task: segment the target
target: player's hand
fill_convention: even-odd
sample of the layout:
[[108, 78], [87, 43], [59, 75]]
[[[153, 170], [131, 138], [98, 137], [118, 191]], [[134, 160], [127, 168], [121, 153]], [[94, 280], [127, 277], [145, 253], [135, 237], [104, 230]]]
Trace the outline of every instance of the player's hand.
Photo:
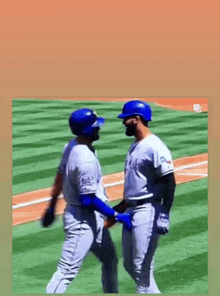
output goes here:
[[[119, 213], [123, 213], [126, 209], [127, 208], [127, 204], [126, 204], [125, 200], [122, 200], [121, 202], [113, 207], [114, 210]], [[107, 218], [104, 222], [104, 227], [108, 229], [109, 228], [110, 228], [116, 224], [117, 222], [115, 218], [109, 218], [111, 217]]]
[[169, 214], [165, 213], [160, 213], [158, 218], [156, 222], [156, 233], [160, 235], [166, 235], [164, 234], [168, 233], [169, 229]]
[[47, 208], [41, 219], [41, 223], [43, 227], [47, 227], [51, 225], [54, 222], [55, 218], [54, 208], [50, 207], [48, 208]]
[[123, 214], [119, 214], [121, 213], [117, 214], [115, 217], [115, 220], [118, 221], [124, 225], [124, 226], [127, 230], [131, 230], [132, 226], [131, 219], [132, 221], [131, 215], [127, 213]]
[[104, 222], [104, 227], [108, 229], [109, 227], [110, 229], [113, 225], [117, 224], [115, 223], [117, 222], [115, 218], [107, 218]]

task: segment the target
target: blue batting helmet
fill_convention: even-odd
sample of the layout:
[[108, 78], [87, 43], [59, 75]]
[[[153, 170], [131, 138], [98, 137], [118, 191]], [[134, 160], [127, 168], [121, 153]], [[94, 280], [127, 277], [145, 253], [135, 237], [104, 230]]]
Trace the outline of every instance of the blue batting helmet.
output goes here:
[[147, 121], [151, 121], [152, 119], [152, 112], [151, 108], [146, 102], [138, 100], [133, 100], [124, 104], [123, 108], [122, 109], [122, 113], [117, 117], [123, 119], [128, 117], [137, 115], [141, 117], [145, 120]]
[[104, 118], [100, 117], [97, 116], [96, 112], [90, 109], [86, 108], [82, 108], [75, 111], [70, 115], [69, 120], [69, 125], [72, 132], [74, 134], [78, 136], [88, 137], [92, 137], [94, 134], [95, 128], [99, 128], [104, 124], [105, 120]]

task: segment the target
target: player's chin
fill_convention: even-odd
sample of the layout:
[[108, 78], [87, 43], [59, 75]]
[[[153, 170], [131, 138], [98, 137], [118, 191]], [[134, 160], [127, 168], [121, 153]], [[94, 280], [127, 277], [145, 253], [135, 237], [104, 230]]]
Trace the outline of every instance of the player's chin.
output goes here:
[[133, 128], [129, 127], [127, 127], [125, 132], [126, 136], [130, 137], [135, 135], [135, 130]]
[[92, 141], [96, 141], [99, 140], [99, 128], [97, 128], [97, 130], [96, 128], [92, 137]]
[[93, 136], [92, 140], [95, 141], [99, 140], [99, 135], [95, 135], [97, 136]]
[[92, 141], [96, 141], [99, 140], [99, 135], [100, 134], [96, 133], [92, 136]]
[[136, 127], [136, 126], [132, 124], [127, 124], [129, 125], [125, 125], [125, 132], [126, 136], [130, 137], [135, 135]]
[[126, 136], [130, 137], [134, 135], [133, 134], [126, 132], [126, 134], [125, 132]]

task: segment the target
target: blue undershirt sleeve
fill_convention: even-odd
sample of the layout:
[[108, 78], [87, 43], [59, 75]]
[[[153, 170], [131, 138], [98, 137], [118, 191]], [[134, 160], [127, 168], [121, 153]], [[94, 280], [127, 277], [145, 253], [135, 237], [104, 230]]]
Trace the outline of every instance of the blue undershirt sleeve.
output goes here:
[[80, 197], [80, 201], [83, 208], [89, 208], [97, 211], [106, 216], [110, 217], [114, 217], [116, 212], [116, 211], [109, 206], [104, 202], [101, 199], [97, 198], [95, 194], [81, 194]]

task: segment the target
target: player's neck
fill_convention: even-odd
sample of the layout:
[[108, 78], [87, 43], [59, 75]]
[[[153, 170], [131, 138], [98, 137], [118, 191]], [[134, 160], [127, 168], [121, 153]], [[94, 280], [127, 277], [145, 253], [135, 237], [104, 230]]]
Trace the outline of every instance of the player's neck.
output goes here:
[[152, 134], [148, 127], [143, 127], [140, 129], [136, 130], [135, 137], [137, 142], [138, 142]]
[[83, 144], [90, 145], [92, 144], [91, 138], [81, 137], [77, 137], [77, 141], [79, 144]]

